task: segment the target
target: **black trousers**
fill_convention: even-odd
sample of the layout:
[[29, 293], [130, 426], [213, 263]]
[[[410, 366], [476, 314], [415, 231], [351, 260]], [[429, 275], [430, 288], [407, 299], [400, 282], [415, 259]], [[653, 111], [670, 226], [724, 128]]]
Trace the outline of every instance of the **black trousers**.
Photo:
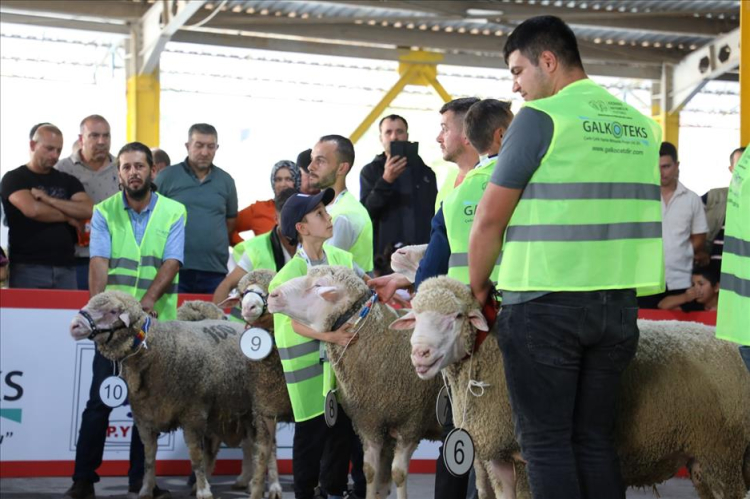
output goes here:
[[[306, 421], [296, 423], [293, 441], [293, 478], [295, 499], [314, 499], [314, 488], [320, 483], [323, 490], [329, 495], [343, 495], [347, 488], [350, 456], [353, 431], [351, 421], [339, 404], [337, 423], [333, 428], [328, 428], [323, 415]], [[320, 465], [324, 462], [325, 466]]]
[[[101, 466], [109, 421], [109, 416], [112, 410], [102, 402], [99, 396], [99, 388], [104, 379], [113, 374], [112, 362], [104, 357], [96, 350], [93, 362], [93, 376], [88, 403], [82, 415], [80, 429], [76, 449], [76, 454], [73, 480], [84, 480], [94, 483], [100, 480], [96, 470]], [[133, 484], [143, 479], [144, 472], [144, 448], [135, 423], [131, 431], [129, 483]]]
[[[436, 466], [434, 494], [434, 499], [466, 499], [470, 473], [460, 477], [456, 477], [449, 472], [445, 465], [443, 458], [443, 451], [444, 445], [440, 445], [439, 454], [437, 459]], [[449, 419], [450, 422], [443, 429], [442, 440], [444, 441], [450, 431], [452, 431], [455, 427], [453, 423], [452, 409], [451, 407]]]

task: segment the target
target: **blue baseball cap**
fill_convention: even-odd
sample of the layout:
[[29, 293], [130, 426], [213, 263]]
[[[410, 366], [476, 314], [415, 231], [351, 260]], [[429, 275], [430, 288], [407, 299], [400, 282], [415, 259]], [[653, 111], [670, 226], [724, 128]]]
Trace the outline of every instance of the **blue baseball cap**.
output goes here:
[[315, 195], [310, 195], [298, 193], [290, 197], [283, 206], [281, 213], [281, 229], [282, 235], [289, 239], [297, 239], [296, 224], [302, 221], [305, 215], [311, 212], [321, 203], [327, 205], [335, 198], [335, 192], [332, 188], [328, 188]]

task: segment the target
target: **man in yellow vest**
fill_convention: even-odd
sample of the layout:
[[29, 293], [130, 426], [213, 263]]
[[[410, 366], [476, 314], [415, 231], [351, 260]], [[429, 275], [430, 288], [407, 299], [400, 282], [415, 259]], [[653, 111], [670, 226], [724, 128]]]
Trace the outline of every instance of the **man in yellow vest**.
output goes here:
[[[176, 320], [178, 272], [183, 260], [186, 211], [183, 205], [153, 191], [152, 179], [156, 174], [151, 151], [145, 144], [135, 142], [124, 145], [117, 156], [119, 180], [123, 191], [108, 198], [95, 206], [91, 223], [89, 283], [90, 297], [109, 289], [124, 291], [140, 299], [143, 310], [163, 320]], [[73, 499], [95, 499], [93, 483], [100, 480], [95, 471], [101, 465], [111, 409], [99, 399], [99, 388], [103, 380], [112, 374], [112, 363], [95, 351], [90, 397], [81, 419], [81, 427], [77, 444], [73, 486], [67, 491], [65, 497]], [[144, 471], [144, 453], [137, 427], [132, 425], [128, 492], [139, 493]], [[170, 498], [169, 492], [155, 487], [153, 498]]]
[[718, 338], [740, 344], [740, 352], [745, 363], [750, 370], [750, 299], [750, 228], [746, 216], [750, 208], [750, 154], [745, 150], [734, 168], [732, 178], [727, 195], [727, 204], [721, 272], [716, 334]]
[[503, 293], [503, 308], [495, 324], [495, 334], [501, 350], [516, 430], [534, 498], [625, 498], [614, 440], [615, 416], [621, 374], [634, 356], [638, 342], [636, 294], [653, 294], [664, 290], [658, 158], [661, 132], [655, 123], [590, 80], [584, 71], [574, 33], [561, 19], [542, 15], [517, 25], [503, 49], [513, 80], [513, 88], [526, 102], [507, 132], [493, 175], [478, 207], [469, 245], [470, 284], [475, 297], [484, 304], [491, 289], [490, 276], [502, 248], [498, 285]]
[[[213, 295], [213, 302], [217, 305], [227, 298], [231, 290], [235, 288], [244, 275], [256, 269], [266, 269], [278, 272], [294, 255], [297, 247], [281, 234], [280, 214], [286, 201], [297, 192], [294, 188], [289, 188], [280, 192], [274, 199], [276, 224], [272, 230], [247, 240], [242, 243], [244, 250], [238, 264], [219, 285]], [[229, 316], [230, 320], [241, 323], [245, 323], [241, 313], [241, 305], [232, 308]]]
[[373, 226], [366, 208], [346, 189], [346, 177], [353, 167], [355, 156], [353, 144], [349, 139], [339, 135], [327, 135], [320, 138], [313, 148], [311, 154], [311, 161], [307, 169], [309, 173], [311, 187], [322, 190], [332, 187], [336, 196], [327, 209], [333, 220], [333, 236], [327, 243], [350, 253], [355, 263], [367, 273], [373, 270]]
[[[293, 445], [293, 464], [295, 499], [313, 499], [318, 479], [330, 498], [342, 498], [346, 490], [353, 429], [349, 419], [339, 406], [337, 423], [330, 429], [324, 419], [324, 405], [327, 392], [335, 387], [335, 380], [329, 362], [323, 358], [324, 346], [321, 342], [332, 342], [343, 345], [356, 340], [346, 324], [334, 332], [318, 332], [277, 312], [274, 316], [274, 334], [282, 364], [296, 424]], [[333, 221], [325, 207], [335, 199], [334, 189], [326, 189], [316, 195], [294, 194], [281, 209], [282, 235], [298, 243], [296, 255], [282, 268], [269, 285], [269, 293], [273, 296], [275, 288], [294, 278], [306, 275], [309, 267], [320, 265], [339, 265], [357, 269], [350, 253], [325, 243], [333, 234]], [[321, 459], [327, 460], [327, 471], [321, 476]]]

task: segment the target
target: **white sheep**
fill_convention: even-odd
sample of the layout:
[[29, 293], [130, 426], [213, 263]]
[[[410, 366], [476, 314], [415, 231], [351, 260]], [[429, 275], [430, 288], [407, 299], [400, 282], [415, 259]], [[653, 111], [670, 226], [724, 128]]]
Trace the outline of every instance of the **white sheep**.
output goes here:
[[[220, 441], [236, 445], [254, 433], [251, 388], [254, 383], [248, 364], [239, 347], [238, 339], [243, 330], [241, 326], [225, 321], [182, 322], [174, 321], [161, 323], [148, 317], [134, 296], [117, 291], [108, 291], [94, 296], [71, 323], [70, 333], [77, 340], [92, 338], [101, 355], [122, 365], [121, 377], [127, 382], [129, 399], [134, 419], [143, 440], [145, 455], [145, 473], [139, 499], [150, 499], [155, 485], [155, 460], [159, 433], [182, 428], [196, 479], [198, 499], [212, 499], [208, 478], [213, 468]], [[262, 489], [253, 491], [253, 499], [259, 499], [263, 493]]]
[[428, 245], [425, 244], [421, 245], [411, 245], [400, 248], [392, 253], [391, 258], [391, 267], [394, 272], [404, 275], [410, 282], [414, 283], [416, 274], [419, 264], [425, 253]]
[[[656, 485], [672, 476], [685, 464], [700, 498], [742, 499], [750, 486], [750, 376], [734, 345], [715, 339], [713, 328], [701, 324], [671, 321], [639, 321], [640, 341], [636, 356], [623, 374], [616, 437], [624, 483], [628, 486]], [[514, 498], [513, 485], [508, 466], [519, 459], [518, 446], [513, 436], [513, 427], [501, 356], [496, 340], [489, 337], [472, 356], [477, 330], [487, 330], [487, 325], [468, 287], [453, 279], [441, 277], [425, 281], [413, 301], [413, 311], [394, 323], [395, 328], [414, 328], [412, 339], [412, 360], [420, 377], [429, 380], [442, 370], [450, 381], [457, 420], [473, 437], [478, 458], [493, 463], [489, 470], [504, 487], [494, 490], [498, 497]], [[476, 397], [466, 393], [470, 379], [487, 383], [482, 396]]]
[[[438, 381], [425, 383], [416, 376], [409, 360], [409, 337], [406, 333], [390, 331], [388, 325], [398, 317], [395, 310], [376, 301], [369, 312], [351, 331], [357, 331], [358, 340], [347, 347], [327, 343], [327, 350], [337, 381], [339, 400], [362, 440], [364, 449], [364, 470], [367, 481], [367, 499], [388, 496], [386, 488], [390, 480], [384, 477], [389, 449], [395, 438], [395, 446], [391, 476], [397, 487], [398, 499], [405, 499], [409, 460], [421, 439], [437, 440], [442, 435], [435, 414], [435, 403], [440, 386]], [[268, 297], [268, 307], [271, 312], [284, 314], [320, 332], [330, 331], [335, 323], [344, 317], [351, 316], [353, 322], [364, 309], [371, 296], [369, 288], [352, 270], [344, 267], [319, 266], [310, 269], [307, 276], [292, 279], [277, 288]]]

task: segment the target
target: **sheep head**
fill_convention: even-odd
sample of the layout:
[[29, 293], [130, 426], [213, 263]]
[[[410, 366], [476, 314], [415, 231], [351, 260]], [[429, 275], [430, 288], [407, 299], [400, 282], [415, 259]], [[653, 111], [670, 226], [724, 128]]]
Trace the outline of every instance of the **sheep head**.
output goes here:
[[228, 298], [219, 304], [220, 307], [233, 307], [241, 303], [241, 311], [243, 318], [248, 324], [255, 324], [267, 310], [265, 301], [268, 295], [268, 287], [276, 272], [265, 269], [257, 269], [251, 271], [241, 278], [236, 288], [232, 290]]
[[70, 334], [76, 341], [91, 337], [94, 333], [92, 338], [101, 354], [112, 361], [121, 359], [130, 353], [134, 337], [141, 329], [135, 325], [140, 324], [147, 318], [137, 299], [126, 293], [118, 291], [106, 291], [91, 298], [86, 306], [73, 319], [70, 326]]
[[410, 282], [414, 282], [416, 273], [420, 262], [426, 251], [427, 245], [413, 245], [402, 247], [391, 254], [391, 267], [393, 271], [404, 275]]
[[370, 291], [364, 281], [358, 277], [354, 271], [346, 267], [330, 266], [320, 266], [309, 269], [308, 275], [292, 279], [276, 288], [268, 297], [268, 310], [273, 313], [281, 313], [320, 332], [329, 331], [335, 322], [340, 317], [365, 296], [369, 295]]
[[414, 329], [411, 339], [412, 351], [411, 358], [417, 374], [421, 379], [431, 379], [442, 369], [452, 364], [459, 362], [472, 352], [477, 330], [488, 330], [487, 323], [469, 288], [455, 279], [443, 276], [430, 279], [423, 282], [411, 303], [413, 308], [411, 312], [390, 324], [392, 329]]

